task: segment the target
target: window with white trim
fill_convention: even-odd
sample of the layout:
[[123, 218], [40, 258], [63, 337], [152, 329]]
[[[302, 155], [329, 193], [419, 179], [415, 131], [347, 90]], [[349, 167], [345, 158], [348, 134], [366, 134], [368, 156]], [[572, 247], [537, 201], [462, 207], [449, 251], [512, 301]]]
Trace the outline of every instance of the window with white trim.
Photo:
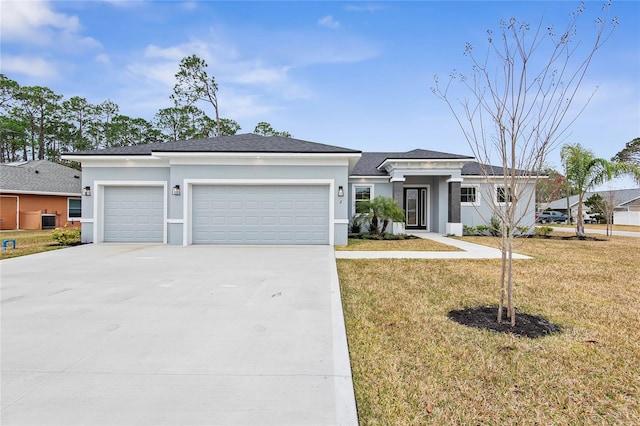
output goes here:
[[81, 205], [81, 199], [79, 198], [68, 198], [68, 218], [69, 220], [81, 218], [82, 214]]
[[495, 196], [495, 200], [496, 204], [512, 203], [513, 199], [513, 193], [511, 187], [506, 187], [506, 189], [504, 185], [496, 185]]
[[460, 189], [460, 193], [461, 197], [460, 199], [461, 205], [466, 206], [478, 206], [480, 203], [480, 199], [479, 186], [473, 185], [462, 185]]
[[366, 213], [368, 210], [364, 207], [364, 203], [371, 200], [373, 197], [373, 185], [353, 185], [353, 214]]

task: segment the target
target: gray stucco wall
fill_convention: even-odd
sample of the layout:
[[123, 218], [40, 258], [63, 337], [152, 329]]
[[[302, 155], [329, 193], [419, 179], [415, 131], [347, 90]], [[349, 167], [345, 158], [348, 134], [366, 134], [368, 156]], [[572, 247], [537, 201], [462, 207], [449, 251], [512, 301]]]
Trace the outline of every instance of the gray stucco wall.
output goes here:
[[[461, 186], [470, 185], [478, 186], [480, 190], [480, 198], [479, 205], [475, 206], [470, 206], [462, 205], [461, 212], [462, 223], [467, 226], [476, 226], [489, 224], [496, 207], [495, 200], [496, 183], [487, 183], [476, 180], [469, 180], [465, 179]], [[520, 222], [521, 226], [533, 226], [535, 222], [535, 183], [531, 183], [526, 186], [522, 185], [517, 189], [520, 193], [520, 201], [517, 206], [516, 218], [522, 218]]]
[[[349, 199], [347, 166], [273, 166], [239, 165], [228, 166], [212, 165], [175, 165], [168, 167], [83, 167], [83, 186], [89, 186], [93, 189], [96, 185], [96, 181], [124, 182], [147, 181], [161, 181], [167, 183], [167, 243], [172, 244], [183, 244], [183, 232], [185, 183], [186, 179], [249, 179], [300, 180], [313, 179], [334, 181], [334, 221], [344, 222], [348, 220]], [[334, 228], [334, 244], [338, 245], [347, 244], [347, 223], [335, 223]], [[93, 197], [97, 196], [97, 191], [94, 190], [92, 196], [83, 198], [83, 218], [91, 219], [95, 218]], [[93, 242], [93, 234], [94, 224], [88, 222], [83, 223], [82, 238], [84, 242]], [[170, 194], [174, 185], [180, 185], [182, 193], [179, 197]], [[345, 197], [337, 197], [338, 186], [344, 186]]]

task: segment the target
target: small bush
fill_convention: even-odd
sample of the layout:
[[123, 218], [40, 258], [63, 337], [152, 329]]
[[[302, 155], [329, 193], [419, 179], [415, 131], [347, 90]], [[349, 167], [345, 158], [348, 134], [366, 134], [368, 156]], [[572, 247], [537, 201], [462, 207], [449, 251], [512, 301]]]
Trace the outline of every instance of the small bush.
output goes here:
[[553, 230], [553, 228], [551, 227], [545, 226], [535, 227], [535, 235], [537, 236], [548, 237], [549, 235]]
[[356, 217], [353, 217], [351, 222], [349, 226], [349, 232], [353, 234], [360, 234], [362, 230], [362, 219], [358, 216], [354, 216]]
[[467, 236], [478, 235], [478, 232], [476, 227], [471, 226], [463, 225], [463, 235]]
[[59, 244], [65, 246], [79, 244], [81, 240], [81, 228], [70, 228], [68, 223], [66, 223], [63, 228], [57, 228], [53, 231], [52, 235], [54, 240]]

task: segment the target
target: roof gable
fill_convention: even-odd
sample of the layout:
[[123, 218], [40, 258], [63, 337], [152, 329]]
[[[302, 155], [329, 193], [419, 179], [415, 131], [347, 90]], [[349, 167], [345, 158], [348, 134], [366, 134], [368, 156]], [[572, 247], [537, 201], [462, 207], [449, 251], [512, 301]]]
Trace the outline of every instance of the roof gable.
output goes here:
[[387, 172], [378, 168], [381, 164], [388, 160], [470, 160], [472, 157], [455, 154], [419, 149], [415, 149], [407, 152], [363, 152], [361, 157], [351, 174], [355, 176], [388, 176]]
[[0, 164], [0, 189], [4, 192], [47, 193], [70, 194], [80, 195], [81, 191], [81, 172], [77, 170], [55, 163], [45, 160], [10, 163]]

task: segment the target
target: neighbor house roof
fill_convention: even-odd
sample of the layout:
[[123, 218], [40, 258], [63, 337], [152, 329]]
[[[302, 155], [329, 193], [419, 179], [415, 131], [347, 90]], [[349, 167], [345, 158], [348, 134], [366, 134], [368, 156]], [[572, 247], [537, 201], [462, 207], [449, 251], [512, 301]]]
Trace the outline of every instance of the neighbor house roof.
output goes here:
[[361, 157], [351, 174], [354, 176], [387, 176], [386, 171], [378, 169], [380, 165], [387, 160], [411, 160], [415, 159], [436, 160], [468, 160], [473, 159], [473, 157], [427, 150], [415, 149], [415, 150], [404, 152], [363, 152]]
[[[634, 200], [640, 198], [640, 188], [634, 188], [632, 189], [610, 190], [586, 192], [585, 193], [582, 200], [585, 201], [594, 194], [599, 194], [605, 199], [611, 191], [614, 194], [616, 205], [622, 205]], [[567, 209], [567, 198], [565, 197], [551, 202], [547, 208], [552, 209]], [[579, 196], [577, 195], [569, 196], [569, 205], [572, 207], [578, 204]]]
[[5, 193], [18, 193], [72, 195], [81, 195], [81, 172], [77, 170], [55, 163], [45, 160], [38, 160], [36, 161], [30, 161], [0, 164], [0, 192]]
[[291, 138], [276, 136], [263, 136], [249, 133], [194, 140], [181, 141], [109, 148], [97, 150], [73, 152], [68, 155], [85, 155], [89, 156], [98, 155], [134, 155], [138, 156], [150, 155], [154, 152], [170, 152], [181, 153], [196, 152], [219, 153], [251, 153], [255, 152], [266, 153], [307, 153], [311, 154], [346, 153], [360, 154], [360, 151]]

